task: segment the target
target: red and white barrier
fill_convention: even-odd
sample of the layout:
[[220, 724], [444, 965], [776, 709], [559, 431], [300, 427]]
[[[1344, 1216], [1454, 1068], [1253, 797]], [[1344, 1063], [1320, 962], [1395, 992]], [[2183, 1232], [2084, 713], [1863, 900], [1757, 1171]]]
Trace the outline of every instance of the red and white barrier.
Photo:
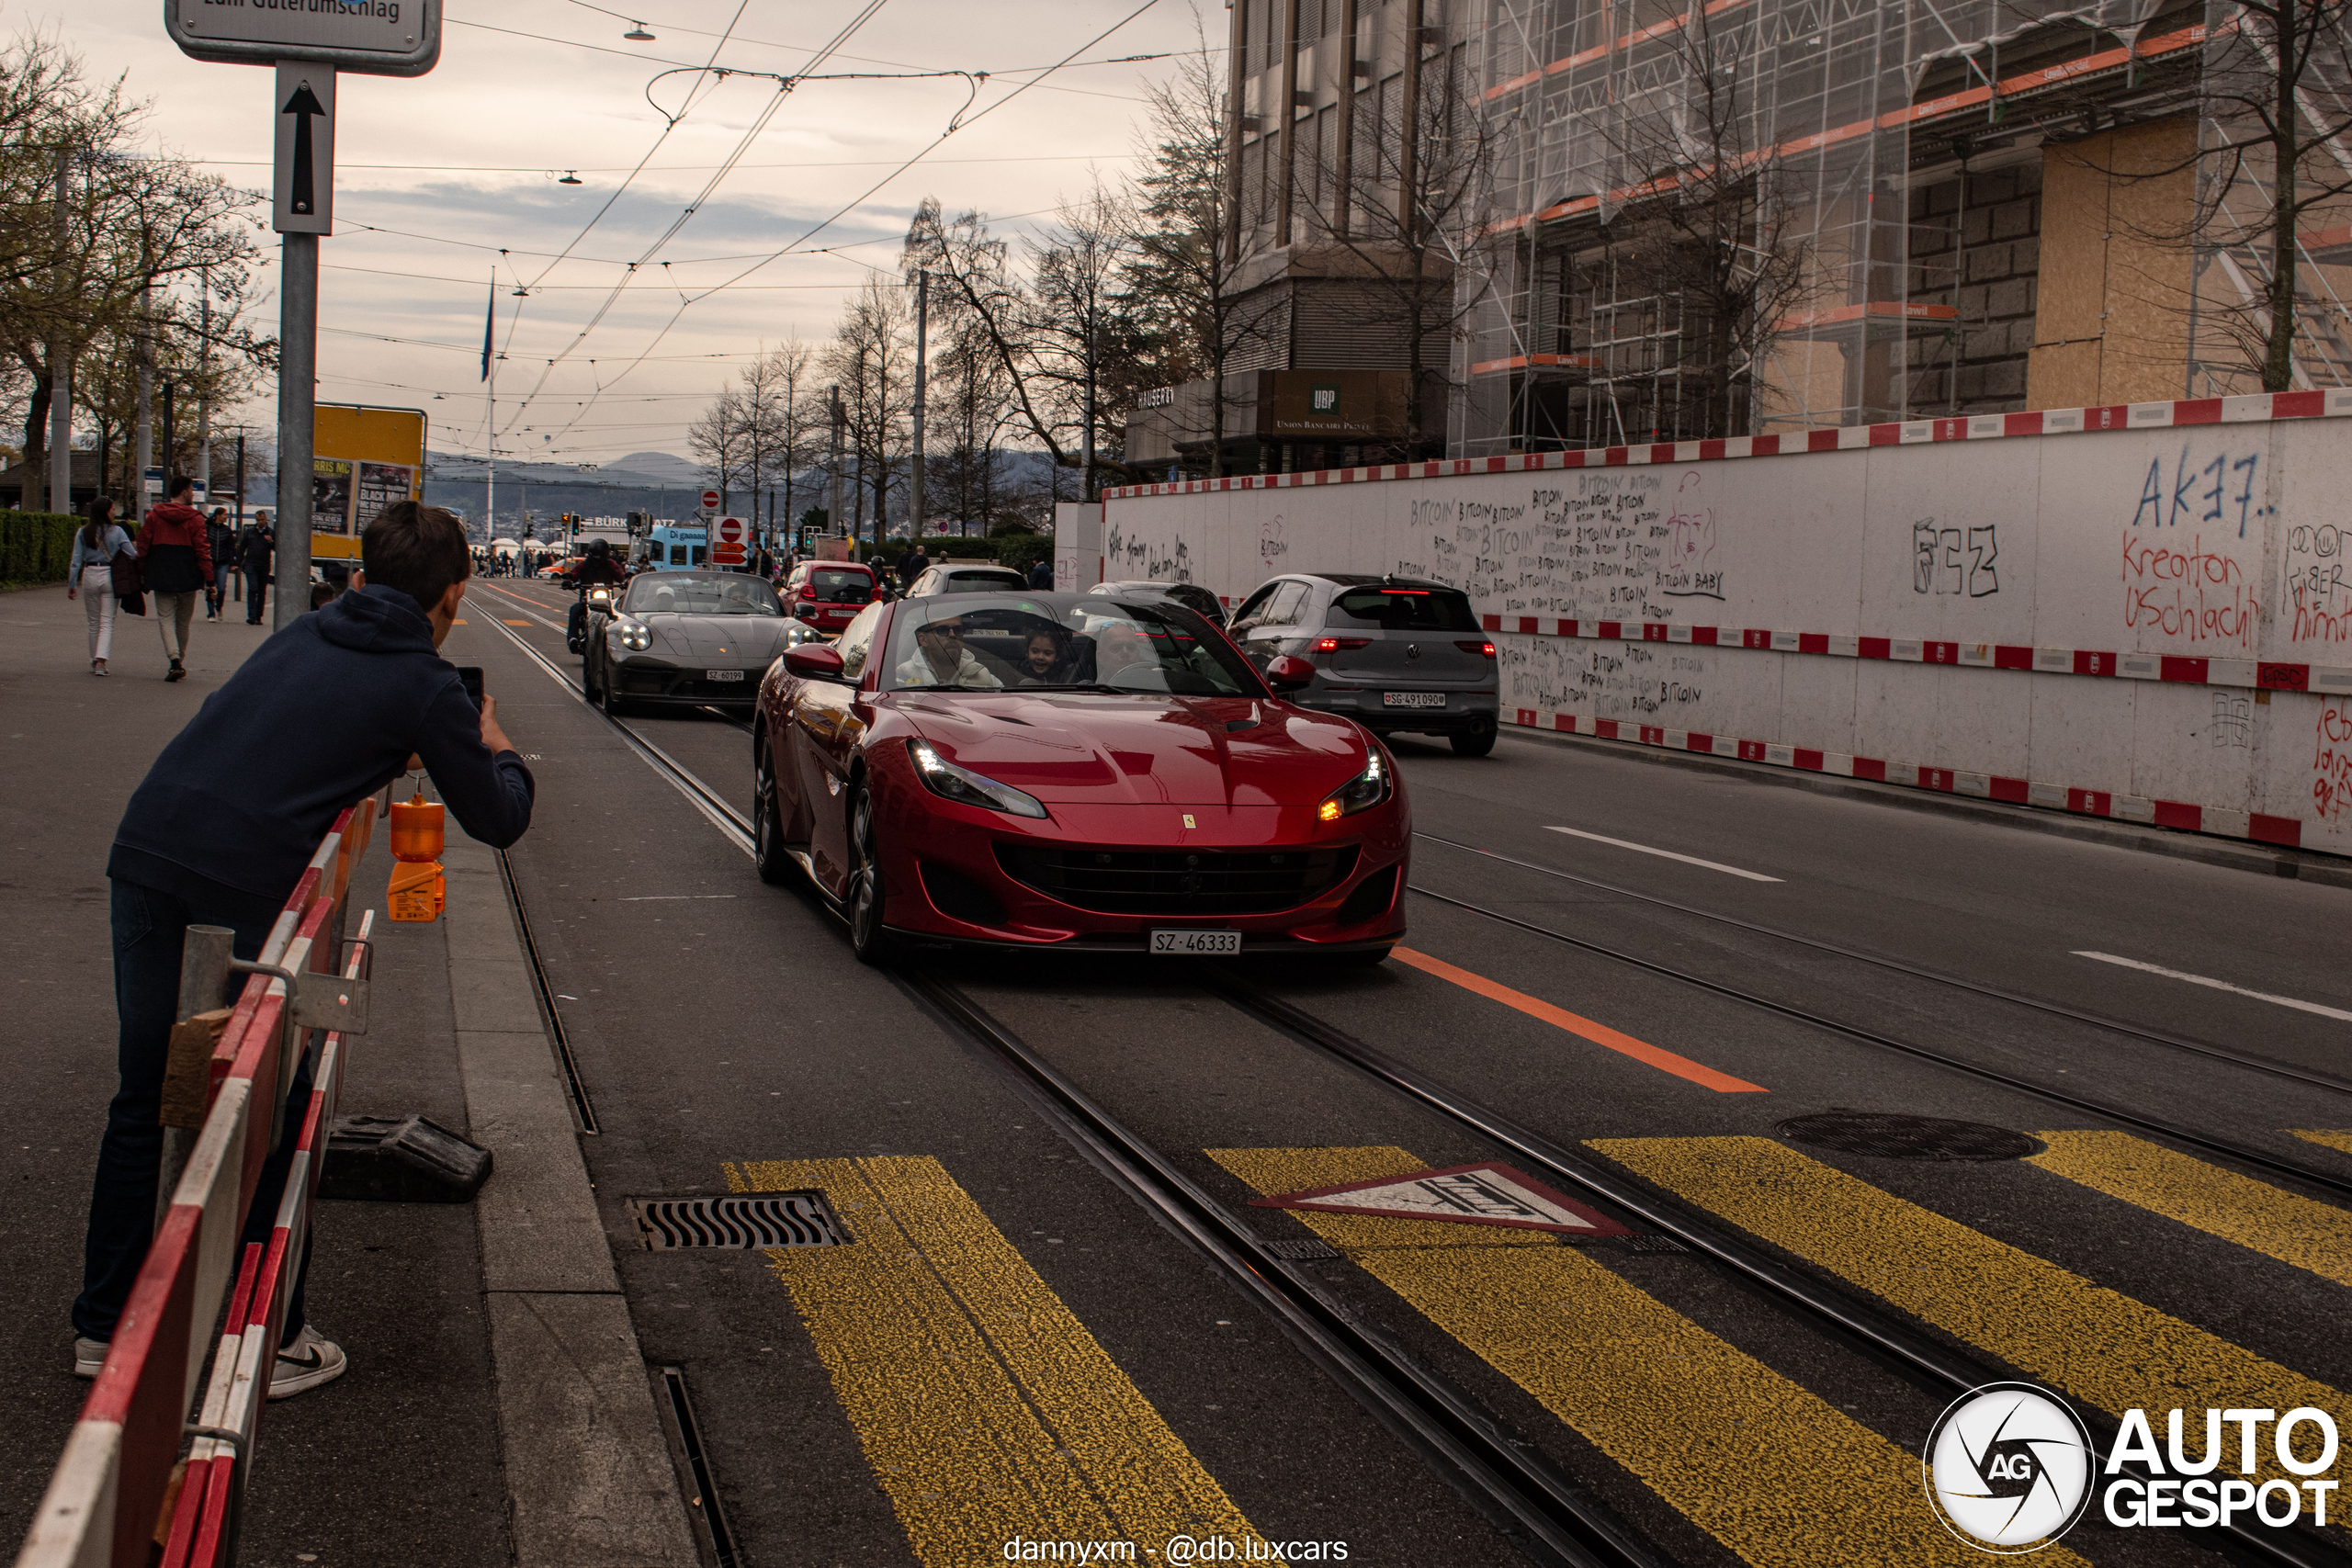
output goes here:
[[[344, 1048], [339, 1034], [326, 1035], [297, 1156], [269, 1247], [238, 1246], [263, 1164], [277, 1142], [276, 1111], [289, 1089], [301, 1045], [282, 978], [251, 976], [212, 1057], [212, 1092], [204, 1123], [117, 1326], [108, 1353], [17, 1559], [17, 1568], [145, 1568], [163, 1537], [167, 1568], [207, 1568], [228, 1561], [233, 1543], [234, 1497], [247, 1469], [284, 1308], [279, 1286], [301, 1243], [316, 1179], [312, 1147], [331, 1124]], [[372, 798], [344, 813], [310, 862], [264, 945], [259, 962], [297, 973], [335, 974], [345, 896], [375, 818]], [[208, 1348], [220, 1347], [183, 1480], [175, 1499], [171, 1487]], [[229, 1325], [214, 1339], [226, 1296]], [[345, 973], [358, 976], [364, 944]]]

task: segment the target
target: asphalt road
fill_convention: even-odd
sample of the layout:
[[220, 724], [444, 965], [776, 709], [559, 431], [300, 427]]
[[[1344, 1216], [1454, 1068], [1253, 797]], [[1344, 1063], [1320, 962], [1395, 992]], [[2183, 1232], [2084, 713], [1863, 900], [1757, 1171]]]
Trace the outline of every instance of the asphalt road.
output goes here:
[[[1696, 1255], [1632, 1242], [1251, 1206], [1252, 1197], [1511, 1157], [1497, 1145], [1238, 1010], [1182, 963], [922, 958], [916, 973], [859, 966], [835, 918], [806, 892], [762, 886], [738, 842], [577, 696], [558, 591], [500, 580], [477, 584], [447, 655], [481, 667], [540, 788], [534, 827], [509, 860], [596, 1128], [582, 1143], [646, 1360], [683, 1372], [737, 1561], [756, 1565], [999, 1562], [1018, 1540], [1212, 1536], [1347, 1544], [1346, 1561], [1419, 1567], [1539, 1560], [1064, 1133], [1055, 1113], [908, 983], [918, 972], [978, 1004], [1261, 1237], [1331, 1248], [1300, 1269], [1332, 1302], [1469, 1398], [1668, 1562], [1981, 1562], [1941, 1529], [1920, 1498], [1918, 1452], [1945, 1399]], [[2352, 1183], [2352, 1010], [2340, 932], [2352, 892], [1850, 794], [1818, 794], [1592, 744], [1507, 737], [1487, 760], [1399, 739], [1418, 831], [1408, 949], [1375, 972], [1250, 974], [1265, 990], [1855, 1303], [1978, 1362], [2044, 1382], [2092, 1411], [2317, 1404], [2351, 1422], [2352, 1350], [2338, 1328], [2352, 1261], [2346, 1193], [2122, 1120], [2133, 1117]], [[111, 709], [140, 716], [72, 765], [17, 755], [17, 935], [90, 927], [103, 840], [138, 770], [212, 674]], [[646, 1249], [632, 1200], [821, 1190], [852, 1245], [762, 1252]], [[2030, 1135], [2031, 1159], [1937, 1160], [1842, 1151], [1781, 1135], [1781, 1122], [1837, 1109], [1958, 1120]], [[18, 977], [44, 1038], [87, 1037], [24, 1066], [43, 1103], [75, 1104], [74, 1076], [102, 1069], [106, 974], [85, 957]], [[751, 797], [750, 739], [740, 722], [701, 711], [627, 725], [741, 810]], [[2093, 1514], [2041, 1561], [2162, 1565], [2215, 1560], [2184, 1535], [2112, 1528]], [[43, 1235], [71, 1228], [76, 1173], [21, 1136], [0, 1150]], [[11, 1281], [32, 1322], [69, 1273], [52, 1235]], [[447, 1469], [498, 1489], [495, 1438], [469, 1414]], [[450, 1292], [443, 1372], [461, 1378], [481, 1354], [462, 1289]], [[505, 1562], [494, 1524], [443, 1549], [420, 1536], [407, 1561]], [[456, 1239], [418, 1233], [408, 1267], [473, 1268]], [[344, 1491], [357, 1516], [415, 1529], [364, 1485]], [[74, 694], [44, 735], [106, 726]], [[415, 1109], [446, 1090], [426, 1040]], [[1856, 1031], [1941, 1055], [2007, 1083], [1861, 1038]], [[314, 1549], [273, 1533], [254, 1562]]]
[[[2346, 891], [1870, 798], [1807, 793], [1584, 745], [1510, 737], [1485, 761], [1400, 739], [1418, 828], [1410, 952], [1372, 974], [1259, 976], [1272, 990], [1396, 1058], [1985, 1363], [2025, 1371], [2098, 1408], [2312, 1400], [2346, 1411], [2352, 1352], [2334, 1327], [2352, 1270], [2341, 1195], [2035, 1092], [2041, 1089], [2352, 1181], [2350, 1146], [2295, 1135], [2350, 1126], [2352, 979], [2336, 958]], [[467, 642], [543, 742], [541, 825], [514, 856], [533, 918], [561, 929], [548, 954], [605, 1128], [591, 1150], [602, 1196], [720, 1190], [730, 1162], [918, 1154], [941, 1160], [1264, 1534], [1350, 1540], [1352, 1562], [1486, 1563], [1511, 1553], [1476, 1511], [1442, 1485], [1080, 1159], [895, 981], [850, 961], [838, 923], [805, 895], [761, 887], [739, 849], [505, 637]], [[1158, 1150], [1273, 1237], [1335, 1240], [1323, 1286], [1461, 1388], [1675, 1562], [1933, 1558], [1949, 1546], [1917, 1507], [1898, 1523], [1799, 1523], [1851, 1486], [1818, 1461], [1690, 1463], [1661, 1428], [1702, 1450], [1768, 1417], [1826, 1452], [1916, 1456], [1943, 1401], [1730, 1281], [1711, 1260], [1602, 1244], [1494, 1248], [1475, 1309], [1396, 1259], [1444, 1252], [1329, 1235], [1355, 1222], [1243, 1208], [1256, 1191], [1498, 1157], [1498, 1148], [1232, 1009], [1171, 964], [926, 960]], [[618, 1213], [613, 1228], [650, 1354], [688, 1355], [724, 1495], [752, 1562], [940, 1560], [894, 1522], [867, 1464], [887, 1441], [851, 1421], [763, 1269], [639, 1251]], [[1781, 1122], [1837, 1108], [1953, 1119], [2051, 1137], [2036, 1160], [1937, 1161], [1843, 1153], [1779, 1137]], [[629, 727], [740, 807], [750, 796], [749, 739], [739, 723], [703, 713], [632, 718]], [[2181, 1536], [2118, 1529], [2092, 1517], [2068, 1544], [2102, 1563], [2201, 1558]], [[507, 628], [564, 669], [559, 594], [501, 583]], [[2079, 1306], [2081, 1336], [2153, 1335], [2166, 1347], [2119, 1371], [2120, 1348], [2052, 1350], [2036, 1322]], [[1996, 1083], [1839, 1032], [1869, 1031], [2018, 1080]], [[1705, 1367], [1703, 1385], [1660, 1392], [1650, 1354]], [[1788, 1213], [1741, 1207], [1746, 1180], [1787, 1184]], [[1817, 1016], [1809, 1021], [1690, 984], [1693, 976]], [[1558, 940], [1564, 935], [1676, 971], [1660, 975]], [[1542, 1368], [1589, 1365], [1561, 1387]], [[822, 1475], [777, 1474], [773, 1454]]]

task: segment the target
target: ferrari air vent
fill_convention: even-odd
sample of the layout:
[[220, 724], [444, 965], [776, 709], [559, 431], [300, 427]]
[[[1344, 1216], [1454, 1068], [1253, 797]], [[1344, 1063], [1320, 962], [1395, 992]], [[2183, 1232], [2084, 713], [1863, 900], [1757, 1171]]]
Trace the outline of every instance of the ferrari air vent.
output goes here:
[[1357, 846], [1329, 846], [1270, 852], [1158, 851], [1000, 843], [996, 849], [1001, 866], [1014, 879], [1065, 904], [1096, 912], [1181, 916], [1234, 915], [1275, 912], [1306, 904], [1347, 877], [1357, 860]]

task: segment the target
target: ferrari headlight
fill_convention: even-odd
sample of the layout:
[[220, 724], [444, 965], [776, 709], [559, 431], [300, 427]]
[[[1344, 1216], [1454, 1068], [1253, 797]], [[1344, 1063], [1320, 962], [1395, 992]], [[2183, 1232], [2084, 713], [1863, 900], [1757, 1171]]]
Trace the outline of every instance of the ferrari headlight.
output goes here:
[[616, 635], [623, 647], [633, 651], [640, 651], [650, 649], [651, 642], [651, 636], [649, 628], [640, 624], [630, 622], [617, 624]]
[[1032, 795], [946, 761], [927, 740], [916, 739], [909, 742], [910, 755], [924, 784], [933, 793], [958, 803], [1029, 818], [1044, 818], [1049, 816], [1045, 807]]
[[1391, 767], [1384, 753], [1375, 749], [1371, 753], [1365, 769], [1352, 780], [1325, 798], [1318, 807], [1318, 819], [1329, 822], [1375, 807], [1388, 799], [1392, 792]]

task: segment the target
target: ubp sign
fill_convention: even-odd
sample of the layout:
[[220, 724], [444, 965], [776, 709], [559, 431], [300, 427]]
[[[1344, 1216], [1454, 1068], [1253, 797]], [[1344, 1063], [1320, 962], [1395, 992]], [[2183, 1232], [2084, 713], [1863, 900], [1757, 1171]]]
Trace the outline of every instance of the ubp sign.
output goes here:
[[[2311, 1480], [2334, 1467], [2339, 1450], [2334, 1418], [2319, 1409], [2228, 1408], [2203, 1411], [2201, 1432], [2191, 1429], [2181, 1410], [2165, 1413], [2166, 1438], [2161, 1448], [2145, 1410], [2129, 1410], [2103, 1468], [2084, 1423], [2063, 1399], [2032, 1384], [1997, 1383], [1973, 1390], [1946, 1410], [1930, 1433], [1922, 1462], [1928, 1501], [1948, 1530], [1966, 1543], [1994, 1555], [2022, 1555], [2048, 1547], [2081, 1519], [2097, 1495], [2105, 1520], [2120, 1528], [2288, 1527], [2309, 1509], [2312, 1523], [2324, 1526], [2335, 1480]], [[2233, 1460], [2238, 1477], [2214, 1477]], [[2266, 1423], [2271, 1428], [2267, 1446], [2257, 1438]]]
[[198, 60], [227, 63], [269, 64], [283, 61], [314, 62], [354, 73], [406, 76], [424, 74], [437, 63], [443, 0], [164, 0], [166, 29], [183, 51]]

